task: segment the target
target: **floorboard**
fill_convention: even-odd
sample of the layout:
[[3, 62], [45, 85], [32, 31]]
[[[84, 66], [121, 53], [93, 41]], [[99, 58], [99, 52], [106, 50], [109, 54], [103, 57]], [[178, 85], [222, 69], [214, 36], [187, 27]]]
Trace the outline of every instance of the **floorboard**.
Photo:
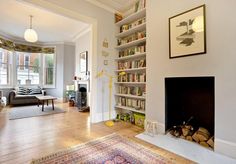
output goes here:
[[143, 129], [129, 123], [123, 122], [115, 123], [115, 126], [111, 127], [104, 126], [104, 123], [90, 124], [90, 120], [89, 113], [79, 113], [75, 107], [68, 107], [68, 103], [60, 103], [55, 105], [67, 111], [66, 113], [44, 116], [12, 120], [8, 120], [8, 112], [12, 109], [8, 106], [0, 112], [0, 163], [9, 164], [29, 163], [33, 158], [37, 158], [62, 149], [74, 146], [81, 143], [113, 133], [117, 133], [136, 142], [169, 159], [176, 163], [191, 163], [191, 161], [148, 143], [135, 137], [138, 134], [143, 132]]

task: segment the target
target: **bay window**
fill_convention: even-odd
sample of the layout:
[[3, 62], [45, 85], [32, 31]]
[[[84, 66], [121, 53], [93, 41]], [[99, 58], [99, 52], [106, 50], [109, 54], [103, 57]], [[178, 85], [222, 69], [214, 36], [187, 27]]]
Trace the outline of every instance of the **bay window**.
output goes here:
[[15, 43], [9, 40], [4, 39], [0, 37], [0, 87], [11, 87], [23, 85], [37, 85], [41, 86], [45, 88], [55, 88], [55, 64], [56, 58], [55, 51], [55, 47], [48, 47], [32, 46]]

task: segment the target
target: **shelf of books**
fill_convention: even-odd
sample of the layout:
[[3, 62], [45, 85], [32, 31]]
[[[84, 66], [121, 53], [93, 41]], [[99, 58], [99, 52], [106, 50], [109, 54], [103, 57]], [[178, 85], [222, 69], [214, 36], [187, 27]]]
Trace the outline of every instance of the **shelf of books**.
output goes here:
[[115, 107], [117, 108], [126, 110], [135, 112], [145, 114], [145, 111], [143, 110], [136, 110], [136, 109], [132, 107], [122, 106], [116, 105]]
[[139, 67], [141, 68], [137, 68], [125, 69], [121, 69], [115, 71], [117, 72], [127, 72], [140, 71], [145, 71], [146, 69], [146, 67]]
[[121, 26], [125, 24], [130, 24], [130, 23], [135, 21], [133, 20], [137, 20], [146, 16], [146, 8], [141, 8], [143, 9], [136, 9], [139, 10], [135, 12], [134, 10], [134, 13], [130, 15], [125, 18], [124, 18], [120, 21], [116, 23], [117, 26]]
[[146, 23], [142, 23], [132, 28], [127, 30], [128, 31], [124, 31], [122, 32], [117, 34], [116, 37], [120, 37], [121, 38], [122, 37], [129, 36], [129, 35], [139, 31], [144, 31], [146, 28]]
[[[116, 72], [117, 74], [116, 91], [115, 95], [116, 99], [116, 104], [115, 108], [120, 110], [124, 112], [130, 112], [142, 114], [145, 114], [146, 84], [146, 31], [146, 10], [145, 8], [146, 4], [146, 0], [139, 0], [134, 7], [134, 13], [122, 19], [122, 16], [116, 15], [116, 21], [118, 21], [116, 24], [119, 30], [116, 36], [117, 38], [117, 44], [118, 58], [115, 59], [117, 66]], [[121, 74], [120, 72], [126, 72]]]
[[139, 96], [128, 94], [115, 94], [115, 96], [122, 97], [132, 98], [139, 99], [145, 99], [145, 96]]

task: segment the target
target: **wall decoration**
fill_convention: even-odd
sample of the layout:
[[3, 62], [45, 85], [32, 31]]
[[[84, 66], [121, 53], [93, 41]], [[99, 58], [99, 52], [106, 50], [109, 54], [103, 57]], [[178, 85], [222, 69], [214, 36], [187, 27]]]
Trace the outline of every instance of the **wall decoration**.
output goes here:
[[187, 11], [179, 14], [170, 18], [169, 19], [169, 58], [173, 58], [189, 56], [195, 55], [202, 54], [206, 53], [206, 32], [205, 9], [205, 5], [203, 5]]
[[106, 39], [104, 39], [103, 43], [103, 47], [106, 48], [108, 48], [108, 40]]
[[80, 72], [83, 73], [87, 73], [88, 69], [88, 51], [83, 51], [85, 52], [81, 52], [80, 55]]
[[108, 65], [108, 60], [104, 60], [104, 65]]

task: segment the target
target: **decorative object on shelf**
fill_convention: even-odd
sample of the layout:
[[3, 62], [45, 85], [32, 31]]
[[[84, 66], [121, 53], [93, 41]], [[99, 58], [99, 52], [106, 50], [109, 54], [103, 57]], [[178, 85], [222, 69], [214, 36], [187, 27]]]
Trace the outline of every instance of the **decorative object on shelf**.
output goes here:
[[30, 17], [30, 27], [29, 28], [25, 30], [24, 37], [24, 39], [28, 42], [33, 42], [31, 43], [37, 42], [38, 38], [38, 36], [36, 32], [32, 27], [32, 20], [33, 16], [31, 14]]
[[135, 7], [135, 11], [133, 12], [137, 12], [145, 8], [146, 6], [146, 0], [138, 0], [140, 1], [136, 2]]
[[[99, 72], [96, 77], [98, 78], [102, 78], [100, 77], [105, 76], [109, 78], [109, 87], [108, 85], [109, 89], [109, 120], [105, 122], [106, 125], [110, 127], [114, 125], [113, 119], [112, 121], [111, 119], [111, 115], [112, 105], [112, 101], [111, 103], [112, 99], [112, 94], [113, 82], [113, 78], [116, 78], [117, 76], [110, 75], [110, 74], [103, 70]], [[127, 73], [125, 72], [120, 72], [118, 76], [118, 77], [121, 76], [125, 75]]]
[[170, 18], [169, 19], [169, 57], [171, 58], [175, 58], [189, 56], [201, 54], [205, 54], [206, 52], [206, 31], [205, 10], [205, 5], [203, 5], [187, 11], [177, 15]]
[[145, 115], [138, 113], [134, 113], [135, 122], [135, 126], [136, 125], [140, 127], [144, 128]]
[[116, 23], [122, 20], [123, 18], [123, 16], [121, 14], [117, 13], [115, 13], [115, 23]]
[[88, 69], [88, 51], [83, 51], [85, 52], [81, 52], [80, 55], [80, 72], [83, 73], [87, 73]]

